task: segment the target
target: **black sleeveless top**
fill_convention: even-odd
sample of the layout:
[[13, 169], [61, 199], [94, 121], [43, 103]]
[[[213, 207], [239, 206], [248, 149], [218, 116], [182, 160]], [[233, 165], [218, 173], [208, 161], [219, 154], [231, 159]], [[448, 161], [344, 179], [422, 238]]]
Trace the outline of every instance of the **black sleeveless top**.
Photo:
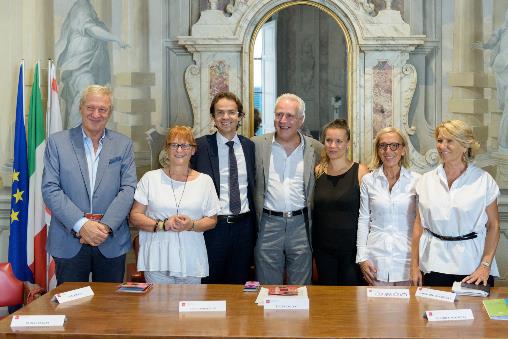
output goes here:
[[323, 174], [316, 180], [315, 185], [313, 204], [312, 224], [313, 236], [313, 245], [314, 249], [334, 253], [341, 251], [356, 251], [357, 230], [360, 204], [360, 191], [358, 181], [358, 173], [359, 163], [353, 163], [352, 167], [342, 175], [334, 176]]

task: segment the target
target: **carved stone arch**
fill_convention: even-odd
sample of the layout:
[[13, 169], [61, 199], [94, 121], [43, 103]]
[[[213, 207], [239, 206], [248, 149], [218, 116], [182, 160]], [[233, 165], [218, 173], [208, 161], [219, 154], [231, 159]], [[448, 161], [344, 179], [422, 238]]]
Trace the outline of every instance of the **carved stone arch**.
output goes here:
[[[212, 9], [203, 11], [197, 23], [193, 25], [190, 36], [179, 37], [178, 42], [193, 54], [194, 63], [185, 74], [185, 84], [192, 104], [195, 124], [194, 129], [198, 136], [209, 132], [209, 118], [208, 107], [215, 84], [240, 94], [245, 106], [250, 100], [250, 71], [249, 61], [252, 38], [259, 23], [265, 16], [279, 6], [300, 3], [319, 7], [339, 19], [350, 43], [348, 62], [351, 68], [348, 74], [349, 87], [347, 108], [352, 128], [353, 156], [354, 160], [368, 162], [372, 153], [372, 142], [375, 132], [373, 121], [380, 114], [376, 110], [380, 105], [374, 92], [375, 86], [384, 85], [384, 99], [388, 105], [387, 124], [400, 128], [408, 134], [420, 132], [407, 124], [407, 112], [413, 96], [416, 76], [416, 70], [408, 64], [409, 54], [416, 46], [423, 43], [424, 36], [411, 35], [409, 25], [403, 21], [400, 12], [393, 10], [388, 6], [375, 16], [371, 16], [373, 8], [366, 0], [303, 0], [299, 1], [277, 0], [238, 0], [228, 7], [229, 16], [224, 12]], [[435, 163], [433, 154], [422, 155], [412, 147], [415, 168], [420, 171], [428, 169]], [[217, 69], [216, 64], [223, 65], [224, 72], [218, 75], [221, 82], [211, 78], [211, 69]], [[240, 131], [244, 134], [250, 134], [249, 121], [245, 121]], [[382, 83], [383, 77], [388, 77], [389, 81]]]

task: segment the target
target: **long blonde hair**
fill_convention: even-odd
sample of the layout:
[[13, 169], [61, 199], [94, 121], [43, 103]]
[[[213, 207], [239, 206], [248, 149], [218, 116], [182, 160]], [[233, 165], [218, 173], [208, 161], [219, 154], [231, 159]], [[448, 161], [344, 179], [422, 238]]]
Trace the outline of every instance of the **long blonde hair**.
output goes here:
[[[343, 119], [335, 119], [324, 126], [321, 136], [321, 143], [324, 144], [326, 137], [326, 133], [328, 129], [341, 129], [346, 131], [347, 140], [349, 143], [350, 137], [350, 130], [348, 126], [347, 121]], [[327, 171], [330, 159], [326, 151], [326, 147], [323, 147], [320, 154], [320, 160], [316, 168], [316, 178], [318, 178]]]
[[[407, 137], [402, 133], [400, 129], [393, 127], [385, 127], [379, 131], [376, 135], [373, 145], [373, 149], [372, 158], [368, 166], [370, 170], [378, 169], [383, 163], [379, 156], [378, 147], [380, 140], [381, 136], [388, 133], [394, 133], [398, 135], [401, 141], [401, 146], [407, 147], [408, 145]], [[409, 153], [406, 147], [405, 154], [402, 154], [401, 160], [399, 162], [399, 166], [403, 167], [408, 168], [410, 164]]]

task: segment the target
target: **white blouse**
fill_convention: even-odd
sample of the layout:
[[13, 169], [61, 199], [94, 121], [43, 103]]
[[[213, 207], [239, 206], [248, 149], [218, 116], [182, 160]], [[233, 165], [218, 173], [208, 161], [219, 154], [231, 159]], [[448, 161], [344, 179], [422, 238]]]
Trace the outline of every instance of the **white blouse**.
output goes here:
[[421, 175], [401, 167], [400, 177], [389, 192], [389, 180], [385, 177], [382, 166], [363, 177], [360, 189], [361, 196], [357, 236], [357, 251], [356, 262], [359, 263], [369, 259], [377, 269], [377, 280], [388, 282], [406, 281], [410, 279], [410, 258], [412, 230], [415, 218], [417, 201], [415, 187]]
[[[150, 218], [162, 220], [176, 214], [178, 202], [179, 201], [179, 214], [184, 214], [195, 220], [216, 215], [219, 210], [219, 201], [212, 180], [208, 175], [201, 173], [193, 180], [186, 183], [173, 180], [174, 196], [171, 185], [171, 180], [162, 169], [146, 172], [139, 182], [133, 199], [147, 207], [145, 214]], [[164, 272], [169, 271], [171, 276], [178, 277], [206, 277], [209, 273], [208, 259], [203, 232], [185, 231], [180, 232], [168, 231], [151, 232], [140, 230], [139, 235], [140, 246], [137, 265], [138, 271], [159, 271]]]
[[[423, 228], [444, 236], [459, 236], [474, 232], [478, 233], [476, 239], [457, 241], [448, 241], [440, 240], [424, 230], [419, 244], [420, 268], [424, 273], [433, 272], [460, 275], [468, 275], [474, 272], [479, 265], [483, 254], [487, 229], [486, 226], [488, 219], [486, 211], [487, 206], [496, 200], [500, 193], [498, 186], [490, 174], [470, 163], [464, 173], [455, 180], [449, 189], [445, 172], [442, 165], [423, 175], [416, 188], [419, 200], [419, 211]], [[491, 264], [491, 275], [499, 276], [498, 268], [495, 259]]]

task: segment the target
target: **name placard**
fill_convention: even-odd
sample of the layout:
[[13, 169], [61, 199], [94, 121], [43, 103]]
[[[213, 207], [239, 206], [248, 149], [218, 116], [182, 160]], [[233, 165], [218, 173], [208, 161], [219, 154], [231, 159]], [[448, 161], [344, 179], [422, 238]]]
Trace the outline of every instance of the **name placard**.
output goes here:
[[179, 301], [179, 312], [226, 312], [226, 300], [216, 300], [214, 301]]
[[59, 303], [63, 303], [95, 295], [90, 286], [85, 287], [69, 291], [56, 294], [53, 298]]
[[16, 329], [16, 328], [27, 327], [31, 328], [34, 327], [63, 327], [65, 320], [65, 315], [13, 315], [11, 322], [11, 328]]
[[434, 310], [425, 312], [426, 318], [430, 321], [450, 321], [471, 320], [475, 320], [471, 309], [457, 309], [455, 310]]
[[443, 301], [450, 302], [454, 302], [457, 295], [453, 292], [449, 292], [432, 289], [428, 288], [418, 287], [415, 296], [418, 297], [433, 299]]
[[271, 297], [264, 300], [264, 309], [267, 310], [309, 310], [309, 299], [305, 297]]
[[368, 288], [367, 291], [367, 297], [378, 298], [394, 298], [409, 299], [410, 297], [410, 293], [409, 289], [395, 289], [375, 288]]

